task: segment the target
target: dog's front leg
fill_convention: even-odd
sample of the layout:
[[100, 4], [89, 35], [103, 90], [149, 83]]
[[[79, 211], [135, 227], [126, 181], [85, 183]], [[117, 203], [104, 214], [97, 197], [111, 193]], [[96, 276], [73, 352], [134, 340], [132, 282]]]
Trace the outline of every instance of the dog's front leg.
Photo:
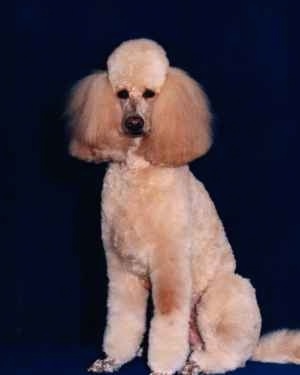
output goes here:
[[104, 360], [95, 362], [90, 371], [99, 372], [111, 372], [132, 359], [137, 355], [144, 334], [146, 322], [146, 308], [148, 291], [143, 280], [127, 271], [120, 260], [115, 254], [108, 252], [107, 259], [109, 283], [108, 298], [108, 308], [107, 323], [104, 337], [103, 350], [108, 357]]
[[186, 256], [186, 252], [173, 248], [163, 256], [158, 257], [152, 268], [151, 279], [153, 294], [154, 308], [154, 316], [152, 320], [149, 339], [149, 365], [154, 374], [172, 374], [181, 369], [183, 366], [189, 353], [189, 344], [188, 339], [191, 293], [191, 278], [189, 262], [189, 257]]

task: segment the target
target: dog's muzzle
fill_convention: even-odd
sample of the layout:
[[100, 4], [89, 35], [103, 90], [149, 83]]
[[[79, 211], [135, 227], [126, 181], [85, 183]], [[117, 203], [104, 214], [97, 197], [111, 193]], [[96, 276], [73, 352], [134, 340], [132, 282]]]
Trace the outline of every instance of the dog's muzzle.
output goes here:
[[124, 132], [129, 135], [133, 137], [135, 137], [142, 136], [144, 133], [144, 120], [141, 116], [137, 115], [132, 115], [128, 117], [127, 117], [123, 124]]

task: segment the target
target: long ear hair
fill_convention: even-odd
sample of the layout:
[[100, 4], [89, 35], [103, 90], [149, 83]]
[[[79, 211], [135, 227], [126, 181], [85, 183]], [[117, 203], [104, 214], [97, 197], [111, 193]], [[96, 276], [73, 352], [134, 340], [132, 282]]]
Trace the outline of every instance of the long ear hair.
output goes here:
[[67, 114], [69, 118], [71, 137], [69, 149], [71, 155], [83, 160], [97, 162], [114, 159], [118, 159], [122, 160], [124, 153], [128, 146], [128, 140], [124, 137], [120, 136], [119, 129], [121, 122], [121, 110], [120, 105], [114, 94], [106, 73], [102, 72], [92, 74], [79, 81], [72, 90], [67, 110]]
[[211, 131], [210, 124], [211, 116], [209, 111], [207, 98], [197, 83], [184, 72], [176, 68], [170, 68], [165, 82], [154, 104], [152, 115], [152, 130], [151, 134], [143, 139], [140, 148], [138, 152], [154, 165], [177, 166], [183, 165], [197, 158], [207, 152], [211, 144]]

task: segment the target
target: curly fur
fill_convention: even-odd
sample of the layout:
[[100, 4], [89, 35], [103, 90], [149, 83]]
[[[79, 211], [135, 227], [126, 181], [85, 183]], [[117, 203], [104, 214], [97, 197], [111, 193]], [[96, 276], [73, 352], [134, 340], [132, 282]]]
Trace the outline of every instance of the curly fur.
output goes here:
[[[108, 59], [108, 72], [100, 72], [92, 74], [78, 83], [72, 93], [68, 110], [71, 125], [70, 153], [83, 160], [96, 162], [111, 161], [105, 177], [102, 194], [102, 230], [109, 275], [108, 314], [103, 347], [108, 359], [96, 363], [91, 371], [103, 371], [109, 362], [111, 372], [138, 354], [145, 330], [147, 300], [151, 289], [154, 306], [154, 314], [150, 328], [148, 362], [154, 374], [171, 374], [181, 370], [186, 374], [196, 368], [207, 373], [223, 373], [241, 366], [250, 358], [274, 361], [299, 363], [300, 337], [298, 332], [281, 331], [259, 341], [261, 321], [254, 290], [250, 282], [235, 273], [235, 259], [215, 207], [203, 185], [193, 175], [186, 164], [206, 153], [211, 144], [210, 115], [207, 98], [199, 85], [183, 71], [170, 67], [164, 50], [154, 42], [142, 39], [125, 42], [117, 48]], [[123, 132], [124, 119], [133, 110], [145, 119], [145, 133], [134, 139]], [[144, 99], [143, 92], [147, 87], [155, 91], [155, 98]], [[118, 99], [117, 91], [125, 88], [129, 94], [128, 100]]]

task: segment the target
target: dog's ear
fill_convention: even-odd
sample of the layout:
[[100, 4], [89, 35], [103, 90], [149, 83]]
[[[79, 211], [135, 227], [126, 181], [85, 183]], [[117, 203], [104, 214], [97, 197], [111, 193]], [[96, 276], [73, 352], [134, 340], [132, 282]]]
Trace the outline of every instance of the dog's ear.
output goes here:
[[211, 130], [210, 123], [211, 117], [206, 96], [197, 83], [184, 72], [176, 68], [169, 68], [168, 74], [165, 82], [153, 106], [152, 119], [152, 133], [142, 141], [139, 152], [149, 161], [154, 165], [177, 166], [183, 165], [197, 158], [207, 152], [211, 144]]
[[121, 137], [119, 130], [121, 122], [121, 110], [120, 105], [114, 94], [106, 73], [102, 72], [92, 74], [84, 78], [76, 84], [72, 90], [67, 110], [67, 114], [69, 118], [71, 138], [69, 148], [70, 155], [86, 161], [99, 162], [109, 160], [113, 158], [118, 158], [122, 159], [122, 154], [127, 146], [127, 139]]

